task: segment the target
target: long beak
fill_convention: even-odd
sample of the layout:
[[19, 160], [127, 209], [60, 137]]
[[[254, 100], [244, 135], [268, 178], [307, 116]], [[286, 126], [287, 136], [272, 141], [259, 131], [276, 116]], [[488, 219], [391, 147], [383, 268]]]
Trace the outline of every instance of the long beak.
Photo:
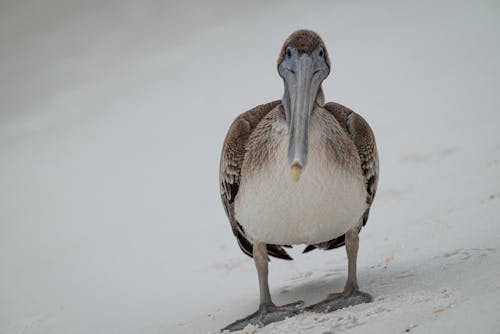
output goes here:
[[290, 107], [290, 124], [288, 158], [292, 173], [294, 183], [298, 183], [303, 169], [307, 163], [309, 128], [309, 121], [318, 89], [320, 84], [313, 82], [313, 77], [314, 71], [312, 58], [308, 54], [303, 54], [299, 57], [295, 76], [295, 80], [289, 76], [290, 81], [288, 88]]

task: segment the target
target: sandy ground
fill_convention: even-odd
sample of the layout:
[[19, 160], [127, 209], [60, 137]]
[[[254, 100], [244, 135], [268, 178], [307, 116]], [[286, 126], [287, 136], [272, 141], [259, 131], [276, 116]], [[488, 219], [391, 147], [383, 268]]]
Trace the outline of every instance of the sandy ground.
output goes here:
[[[36, 333], [210, 333], [257, 309], [258, 289], [253, 262], [239, 251], [220, 203], [218, 185], [218, 162], [222, 141], [229, 124], [242, 111], [280, 97], [283, 89], [274, 64], [284, 38], [296, 28], [311, 28], [322, 34], [331, 55], [334, 70], [324, 85], [326, 97], [355, 109], [369, 121], [377, 137], [381, 162], [380, 188], [368, 224], [362, 233], [358, 267], [361, 287], [373, 295], [375, 302], [323, 315], [306, 313], [262, 329], [247, 328], [246, 333], [500, 333], [500, 133], [500, 61], [500, 7], [496, 1], [444, 2], [422, 1], [269, 3], [223, 2], [173, 4], [162, 1], [21, 1], [0, 2], [0, 334]], [[292, 250], [293, 262], [274, 260], [269, 267], [273, 298], [280, 304], [302, 299], [310, 304], [343, 287], [347, 264], [344, 249], [300, 255], [301, 246]]]

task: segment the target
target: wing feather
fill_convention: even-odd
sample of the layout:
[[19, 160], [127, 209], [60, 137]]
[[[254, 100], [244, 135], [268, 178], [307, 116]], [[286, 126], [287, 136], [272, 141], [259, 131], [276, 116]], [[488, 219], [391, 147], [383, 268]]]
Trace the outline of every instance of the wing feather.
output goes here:
[[[340, 104], [333, 102], [324, 104], [325, 109], [329, 111], [336, 119], [349, 136], [355, 145], [359, 155], [361, 163], [360, 167], [365, 178], [365, 182], [367, 194], [366, 202], [369, 206], [362, 216], [362, 222], [359, 226], [359, 231], [367, 222], [369, 215], [370, 207], [374, 199], [376, 193], [379, 175], [379, 165], [378, 154], [374, 134], [366, 120], [358, 114], [346, 107]], [[345, 243], [345, 235], [320, 244], [314, 245], [308, 245], [303, 252], [308, 252], [316, 248], [321, 248], [327, 250], [343, 246]]]
[[[242, 251], [248, 256], [253, 257], [253, 244], [248, 239], [243, 228], [235, 218], [234, 206], [234, 202], [238, 193], [240, 181], [242, 164], [245, 157], [246, 147], [249, 138], [252, 132], [263, 118], [266, 115], [282, 102], [278, 100], [269, 103], [260, 105], [238, 116], [233, 122], [229, 129], [224, 142], [221, 156], [220, 167], [220, 185], [221, 197], [225, 211], [230, 222], [232, 230]], [[290, 260], [292, 259], [283, 248], [281, 245], [267, 245], [268, 254], [278, 258]]]

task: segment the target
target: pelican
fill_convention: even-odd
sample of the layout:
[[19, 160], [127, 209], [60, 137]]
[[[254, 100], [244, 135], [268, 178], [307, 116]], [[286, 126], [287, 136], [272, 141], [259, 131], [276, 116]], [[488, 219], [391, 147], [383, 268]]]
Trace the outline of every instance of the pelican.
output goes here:
[[[278, 60], [277, 68], [284, 85], [283, 99], [258, 106], [238, 116], [231, 125], [225, 138], [220, 161], [220, 185], [222, 202], [239, 246], [243, 252], [254, 259], [260, 290], [260, 305], [256, 312], [227, 326], [224, 330], [232, 331], [242, 329], [249, 324], [261, 326], [293, 316], [305, 310], [316, 312], [329, 312], [344, 307], [372, 301], [370, 294], [360, 291], [357, 283], [356, 264], [359, 242], [358, 234], [367, 221], [378, 183], [379, 167], [377, 150], [374, 135], [369, 125], [360, 115], [337, 103], [325, 103], [321, 82], [330, 74], [331, 64], [324, 43], [318, 34], [309, 30], [298, 30], [291, 34], [283, 44]], [[268, 256], [291, 260], [285, 249], [296, 244], [305, 244], [304, 253], [317, 248], [329, 250], [346, 245], [348, 264], [347, 278], [343, 292], [329, 294], [323, 301], [305, 308], [302, 301], [280, 306], [273, 304], [268, 284]]]

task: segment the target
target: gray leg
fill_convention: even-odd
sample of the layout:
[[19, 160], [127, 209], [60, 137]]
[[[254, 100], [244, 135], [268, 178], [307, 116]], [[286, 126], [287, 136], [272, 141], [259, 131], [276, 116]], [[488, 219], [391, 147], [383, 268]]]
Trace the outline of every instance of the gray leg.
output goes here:
[[359, 236], [356, 230], [352, 229], [347, 232], [345, 241], [346, 245], [346, 249], [348, 260], [348, 276], [344, 290], [344, 294], [349, 294], [355, 291], [359, 290], [357, 280], [357, 256], [359, 248]]
[[357, 255], [359, 247], [359, 238], [357, 228], [349, 230], [346, 234], [346, 238], [345, 242], [348, 260], [348, 276], [343, 293], [337, 293], [329, 294], [326, 299], [318, 303], [308, 307], [307, 310], [317, 312], [329, 312], [349, 306], [370, 302], [372, 301], [372, 297], [367, 293], [360, 291], [358, 286], [356, 270], [357, 264]]
[[253, 256], [258, 274], [260, 293], [260, 302], [259, 309], [254, 313], [229, 325], [221, 330], [227, 330], [231, 331], [240, 330], [251, 324], [261, 327], [273, 322], [284, 320], [287, 317], [291, 317], [301, 312], [302, 301], [297, 302], [281, 306], [275, 306], [271, 298], [268, 283], [268, 257], [266, 244], [262, 243], [258, 243], [253, 245]]
[[260, 307], [267, 306], [274, 306], [271, 297], [268, 282], [268, 262], [269, 262], [266, 244], [261, 243], [253, 245], [253, 256], [255, 263], [256, 268], [258, 275], [260, 294]]

